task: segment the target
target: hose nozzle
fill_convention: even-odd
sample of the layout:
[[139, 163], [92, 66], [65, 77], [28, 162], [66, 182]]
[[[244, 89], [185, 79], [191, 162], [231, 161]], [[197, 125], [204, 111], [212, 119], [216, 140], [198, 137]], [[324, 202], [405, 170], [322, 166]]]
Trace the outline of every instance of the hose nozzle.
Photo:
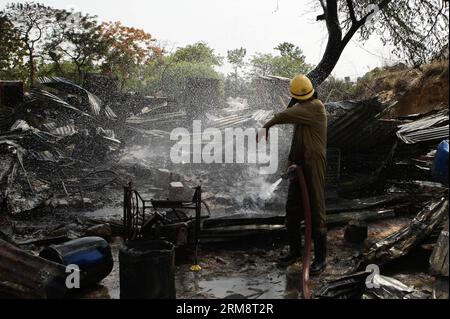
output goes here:
[[294, 180], [296, 178], [297, 174], [297, 165], [293, 165], [289, 167], [285, 174], [284, 174], [280, 177], [285, 180]]

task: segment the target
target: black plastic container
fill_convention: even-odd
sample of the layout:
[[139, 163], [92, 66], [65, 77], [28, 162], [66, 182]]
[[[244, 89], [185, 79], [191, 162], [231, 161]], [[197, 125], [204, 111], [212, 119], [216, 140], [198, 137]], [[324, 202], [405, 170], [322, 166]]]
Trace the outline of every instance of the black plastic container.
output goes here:
[[98, 283], [110, 274], [113, 268], [113, 260], [110, 247], [107, 241], [99, 237], [86, 237], [76, 240], [70, 241], [60, 245], [53, 245], [46, 248], [40, 253], [40, 257], [66, 266], [71, 265], [76, 265], [80, 268], [81, 276], [81, 284], [82, 288]]
[[120, 268], [120, 299], [176, 299], [175, 280], [175, 249], [174, 245], [166, 241], [146, 241], [142, 242], [127, 243], [127, 246], [121, 249], [119, 254]]

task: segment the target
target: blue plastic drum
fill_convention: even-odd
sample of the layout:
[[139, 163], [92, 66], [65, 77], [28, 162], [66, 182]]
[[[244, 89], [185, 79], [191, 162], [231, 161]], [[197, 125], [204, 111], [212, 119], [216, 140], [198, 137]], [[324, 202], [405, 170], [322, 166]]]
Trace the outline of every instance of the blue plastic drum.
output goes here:
[[444, 184], [449, 184], [449, 140], [445, 140], [439, 145], [432, 169], [432, 177], [434, 181]]
[[98, 283], [110, 274], [113, 268], [113, 260], [110, 246], [104, 239], [97, 237], [86, 237], [76, 240], [70, 241], [60, 245], [53, 245], [45, 249], [40, 253], [40, 257], [66, 266], [71, 265], [76, 265], [80, 268], [81, 274], [81, 286], [84, 287]]

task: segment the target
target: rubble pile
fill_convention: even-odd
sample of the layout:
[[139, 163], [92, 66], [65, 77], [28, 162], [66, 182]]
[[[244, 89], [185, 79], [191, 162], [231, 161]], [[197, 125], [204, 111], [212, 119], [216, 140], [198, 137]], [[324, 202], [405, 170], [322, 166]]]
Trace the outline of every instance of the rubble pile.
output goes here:
[[113, 173], [98, 169], [106, 158], [121, 147], [121, 142], [117, 138], [113, 129], [116, 116], [113, 110], [101, 102], [96, 96], [68, 80], [56, 78], [40, 78], [40, 85], [31, 89], [24, 97], [23, 102], [15, 106], [13, 113], [2, 121], [1, 126], [10, 128], [0, 133], [0, 181], [1, 189], [0, 200], [3, 204], [4, 210], [12, 214], [28, 212], [44, 204], [50, 205], [51, 199], [60, 196], [68, 197], [90, 188], [97, 189], [118, 177]]
[[[259, 174], [258, 165], [250, 163], [236, 164], [215, 163], [208, 165], [193, 163], [173, 164], [170, 159], [171, 130], [181, 126], [189, 128], [194, 120], [200, 120], [204, 128], [215, 128], [223, 132], [229, 128], [259, 128], [276, 112], [281, 110], [286, 96], [282, 91], [286, 79], [270, 77], [260, 79], [260, 86], [270, 90], [271, 99], [254, 105], [242, 99], [229, 99], [223, 109], [215, 105], [208, 110], [204, 99], [199, 110], [195, 110], [194, 99], [171, 100], [159, 97], [140, 97], [111, 92], [112, 98], [98, 96], [67, 80], [56, 78], [41, 78], [39, 84], [24, 95], [23, 100], [12, 108], [1, 107], [0, 117], [0, 198], [2, 215], [24, 216], [43, 207], [86, 207], [93, 203], [86, 193], [103, 195], [114, 189], [115, 202], [105, 202], [106, 209], [122, 212], [123, 187], [130, 181], [146, 199], [191, 200], [196, 185], [202, 188], [202, 202], [207, 208], [210, 217], [202, 219], [199, 237], [202, 244], [233, 241], [242, 242], [243, 238], [271, 235], [277, 236], [285, 234], [285, 197], [287, 185], [279, 179], [285, 170], [292, 132], [290, 126], [280, 129], [278, 150], [281, 155], [278, 172], [267, 176]], [[379, 275], [371, 278], [376, 289], [366, 289], [368, 274], [363, 268], [372, 264], [385, 266], [403, 258], [428, 241], [434, 250], [431, 260], [431, 275], [437, 278], [433, 296], [446, 295], [443, 288], [448, 281], [448, 181], [442, 177], [442, 163], [436, 164], [442, 150], [438, 143], [447, 143], [448, 160], [448, 108], [395, 118], [385, 117], [396, 102], [383, 103], [377, 97], [366, 100], [333, 102], [325, 104], [329, 115], [329, 140], [326, 207], [329, 228], [344, 228], [339, 248], [345, 247], [353, 256], [347, 260], [335, 254], [335, 262], [353, 270], [350, 276], [338, 277], [336, 271], [326, 275], [333, 279], [316, 292], [316, 298], [418, 298], [429, 297], [394, 278]], [[76, 220], [33, 231], [19, 246], [34, 248], [87, 236], [98, 236], [110, 241], [125, 232], [122, 219], [115, 217], [78, 219], [72, 216]], [[408, 221], [387, 235], [374, 240], [370, 224], [402, 217]], [[11, 241], [0, 229], [1, 240]]]

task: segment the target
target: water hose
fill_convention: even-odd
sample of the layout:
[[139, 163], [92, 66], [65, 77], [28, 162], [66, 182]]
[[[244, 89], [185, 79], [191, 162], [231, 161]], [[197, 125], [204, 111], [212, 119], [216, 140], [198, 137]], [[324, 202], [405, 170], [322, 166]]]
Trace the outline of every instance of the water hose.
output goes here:
[[312, 227], [311, 210], [309, 193], [303, 169], [301, 166], [297, 165], [296, 171], [299, 184], [303, 206], [304, 217], [305, 227], [305, 241], [303, 259], [303, 280], [302, 282], [304, 299], [311, 299], [312, 295], [310, 285], [310, 273], [311, 255], [312, 233]]
[[[198, 254], [200, 239], [199, 240], [200, 236], [201, 227], [200, 222], [201, 224], [201, 209], [202, 201], [201, 199], [202, 195], [202, 191], [201, 187], [197, 187], [196, 190], [195, 202], [196, 202], [195, 224], [195, 244], [194, 263], [195, 264], [190, 267], [191, 272], [200, 272], [203, 268], [199, 265]], [[209, 207], [208, 210], [209, 212]]]

